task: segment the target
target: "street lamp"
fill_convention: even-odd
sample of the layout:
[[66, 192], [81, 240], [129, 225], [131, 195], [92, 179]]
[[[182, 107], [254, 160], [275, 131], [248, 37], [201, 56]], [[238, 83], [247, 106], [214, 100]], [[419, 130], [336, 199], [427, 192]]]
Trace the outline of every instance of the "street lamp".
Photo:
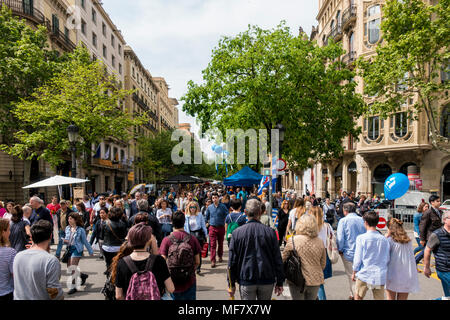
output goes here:
[[76, 179], [76, 143], [78, 139], [79, 135], [79, 129], [73, 122], [67, 129], [68, 134], [69, 142], [71, 146], [72, 158], [72, 177]]
[[[276, 127], [279, 131], [279, 158], [282, 158], [282, 154], [283, 144], [285, 140], [285, 137], [286, 129], [280, 122]], [[282, 191], [282, 187], [281, 178], [283, 176], [279, 176], [281, 177], [277, 180], [277, 191]]]

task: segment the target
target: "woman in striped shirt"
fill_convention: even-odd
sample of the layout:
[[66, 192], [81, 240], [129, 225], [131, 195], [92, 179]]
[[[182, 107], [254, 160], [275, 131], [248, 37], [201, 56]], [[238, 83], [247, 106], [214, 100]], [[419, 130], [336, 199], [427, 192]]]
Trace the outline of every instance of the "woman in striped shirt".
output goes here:
[[9, 247], [10, 223], [7, 219], [0, 218], [0, 301], [9, 301], [13, 300], [14, 283], [13, 280], [13, 262], [17, 251]]

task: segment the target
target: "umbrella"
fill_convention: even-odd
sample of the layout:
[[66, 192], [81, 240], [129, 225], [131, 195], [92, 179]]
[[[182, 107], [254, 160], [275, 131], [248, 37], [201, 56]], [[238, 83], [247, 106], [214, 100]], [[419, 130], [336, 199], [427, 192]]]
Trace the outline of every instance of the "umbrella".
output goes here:
[[23, 187], [23, 189], [32, 189], [46, 187], [59, 186], [64, 185], [77, 184], [89, 182], [89, 180], [80, 179], [68, 177], [60, 176], [55, 176], [50, 178], [49, 178], [33, 184]]
[[139, 184], [135, 186], [131, 189], [130, 194], [134, 194], [135, 193], [143, 188], [145, 188], [146, 184]]
[[46, 187], [50, 187], [57, 186], [60, 197], [61, 198], [62, 189], [59, 187], [63, 185], [79, 184], [89, 182], [89, 180], [79, 179], [70, 177], [66, 177], [57, 175], [57, 176], [52, 177], [33, 184], [23, 187], [23, 189], [36, 189]]

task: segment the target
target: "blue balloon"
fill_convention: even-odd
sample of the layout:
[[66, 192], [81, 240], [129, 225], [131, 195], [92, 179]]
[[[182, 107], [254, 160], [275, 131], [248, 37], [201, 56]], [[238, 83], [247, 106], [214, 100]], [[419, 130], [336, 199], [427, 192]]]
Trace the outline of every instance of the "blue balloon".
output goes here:
[[224, 153], [226, 156], [230, 156], [230, 152], [228, 151], [224, 151]]
[[217, 154], [221, 154], [223, 150], [224, 149], [220, 146], [216, 146], [215, 150], [214, 150]]
[[407, 193], [410, 187], [410, 182], [408, 178], [405, 174], [401, 173], [397, 173], [388, 177], [385, 182], [384, 189], [386, 200], [394, 200], [400, 198]]
[[214, 153], [217, 146], [215, 143], [211, 148]]

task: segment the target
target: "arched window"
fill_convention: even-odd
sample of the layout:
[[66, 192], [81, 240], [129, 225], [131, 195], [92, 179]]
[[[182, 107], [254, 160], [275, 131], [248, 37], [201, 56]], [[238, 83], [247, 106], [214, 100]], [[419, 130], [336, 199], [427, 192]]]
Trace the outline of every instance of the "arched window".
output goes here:
[[330, 30], [332, 31], [334, 27], [335, 22], [336, 21], [332, 20], [330, 26]]
[[367, 23], [368, 31], [368, 40], [370, 44], [374, 44], [377, 43], [380, 38], [380, 34], [381, 14], [381, 10], [380, 5], [376, 5], [371, 7], [368, 9], [367, 15], [369, 19]]
[[341, 24], [341, 12], [339, 9], [337, 12], [336, 18], [336, 22], [338, 26]]
[[395, 117], [395, 135], [398, 137], [405, 137], [408, 131], [408, 119], [407, 112], [399, 112], [401, 113], [396, 113], [394, 117]]

